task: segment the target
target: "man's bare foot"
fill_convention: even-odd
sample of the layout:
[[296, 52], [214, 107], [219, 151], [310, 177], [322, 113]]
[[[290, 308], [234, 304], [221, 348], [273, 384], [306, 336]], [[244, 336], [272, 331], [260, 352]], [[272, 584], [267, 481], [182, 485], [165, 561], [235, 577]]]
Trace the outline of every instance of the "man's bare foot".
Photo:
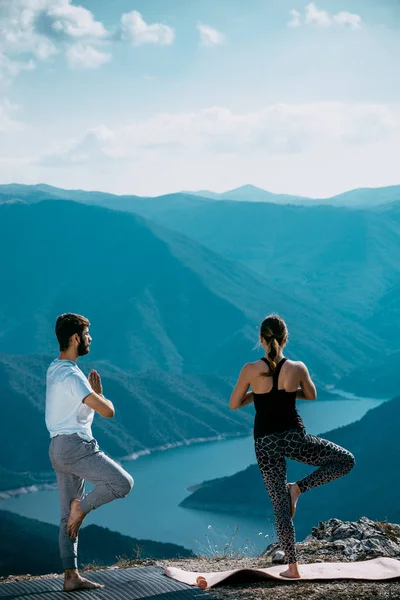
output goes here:
[[207, 581], [203, 576], [199, 576], [196, 580], [196, 583], [198, 587], [204, 590], [207, 589], [208, 585]]
[[81, 577], [77, 570], [65, 570], [64, 591], [68, 592], [75, 591], [83, 589], [99, 589], [104, 588], [104, 585], [92, 582], [85, 578]]
[[299, 486], [295, 483], [288, 483], [287, 485], [289, 492], [291, 500], [291, 517], [293, 518], [295, 514], [296, 510], [296, 507], [298, 498], [301, 493]]
[[295, 579], [301, 578], [298, 567], [297, 562], [293, 564], [289, 565], [288, 569], [280, 574], [283, 577]]
[[81, 510], [80, 505], [80, 501], [77, 499], [73, 499], [71, 503], [70, 513], [66, 527], [67, 534], [71, 539], [75, 541], [78, 535], [79, 529], [85, 517], [85, 513]]

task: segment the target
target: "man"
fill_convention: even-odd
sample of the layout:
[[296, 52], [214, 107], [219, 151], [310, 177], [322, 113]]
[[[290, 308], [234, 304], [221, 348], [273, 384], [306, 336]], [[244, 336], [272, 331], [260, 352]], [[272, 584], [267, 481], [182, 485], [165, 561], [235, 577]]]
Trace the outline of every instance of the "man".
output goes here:
[[[50, 364], [47, 372], [46, 387], [46, 425], [51, 435], [50, 456], [53, 468], [56, 472], [61, 506], [61, 518], [59, 538], [60, 552], [65, 575], [64, 582], [64, 591], [70, 591], [103, 587], [81, 577], [78, 571], [77, 555], [78, 531], [87, 513], [117, 498], [123, 498], [132, 490], [133, 478], [117, 464], [102, 452], [92, 434], [91, 427], [95, 412], [106, 418], [112, 418], [115, 413], [113, 403], [104, 397], [100, 375], [92, 369], [87, 379], [77, 365], [78, 358], [89, 353], [92, 339], [89, 334], [89, 321], [81, 315], [69, 313], [57, 317], [55, 332], [60, 346], [60, 356]], [[84, 492], [85, 480], [92, 482], [96, 486], [86, 496]]]

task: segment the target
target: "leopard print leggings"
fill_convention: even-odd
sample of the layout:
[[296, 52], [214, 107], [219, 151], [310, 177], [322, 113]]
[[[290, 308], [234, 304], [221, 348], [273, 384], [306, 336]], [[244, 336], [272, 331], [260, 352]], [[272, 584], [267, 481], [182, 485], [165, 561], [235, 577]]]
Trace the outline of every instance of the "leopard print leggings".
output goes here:
[[271, 434], [255, 439], [255, 448], [257, 461], [273, 506], [277, 531], [280, 543], [285, 554], [285, 559], [288, 564], [297, 562], [295, 543], [295, 532], [291, 514], [291, 502], [287, 486], [285, 457], [304, 463], [320, 467], [297, 482], [301, 493], [341, 477], [349, 472], [355, 464], [354, 456], [347, 450], [327, 440], [310, 435], [303, 428], [298, 428], [279, 433]]

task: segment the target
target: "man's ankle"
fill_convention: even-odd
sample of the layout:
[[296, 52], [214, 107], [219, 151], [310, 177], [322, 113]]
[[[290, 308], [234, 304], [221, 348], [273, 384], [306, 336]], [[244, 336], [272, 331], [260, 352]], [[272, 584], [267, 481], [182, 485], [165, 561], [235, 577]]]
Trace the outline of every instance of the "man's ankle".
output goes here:
[[75, 569], [65, 569], [64, 571], [64, 575], [66, 579], [77, 577], [79, 577], [79, 572], [77, 568], [73, 568]]

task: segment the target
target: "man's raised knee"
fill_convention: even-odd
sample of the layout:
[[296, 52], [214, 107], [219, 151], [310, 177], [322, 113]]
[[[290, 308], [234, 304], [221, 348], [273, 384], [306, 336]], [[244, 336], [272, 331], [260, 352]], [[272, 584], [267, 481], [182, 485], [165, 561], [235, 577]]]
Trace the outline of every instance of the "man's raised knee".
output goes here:
[[133, 479], [129, 473], [125, 472], [121, 477], [121, 479], [120, 483], [118, 487], [118, 496], [122, 498], [127, 496], [130, 492], [131, 491], [134, 484], [134, 480]]

